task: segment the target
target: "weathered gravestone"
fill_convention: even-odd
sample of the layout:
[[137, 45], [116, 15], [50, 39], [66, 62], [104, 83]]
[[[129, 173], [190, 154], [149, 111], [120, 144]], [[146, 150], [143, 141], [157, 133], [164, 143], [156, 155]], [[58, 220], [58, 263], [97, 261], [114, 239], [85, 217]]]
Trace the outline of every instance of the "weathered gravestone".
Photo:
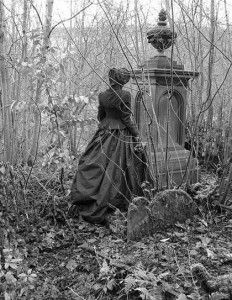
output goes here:
[[154, 198], [150, 202], [144, 197], [140, 197], [134, 198], [132, 202], [129, 206], [127, 217], [127, 240], [139, 240], [144, 236], [148, 236], [160, 231], [164, 230], [174, 225], [178, 222], [183, 222], [188, 219], [192, 218], [196, 211], [196, 204], [192, 199], [186, 192], [182, 190], [175, 189], [173, 190], [168, 190], [162, 191], [156, 194]]
[[[170, 47], [174, 42], [177, 35], [168, 26], [166, 20], [166, 12], [162, 10], [159, 15], [159, 20], [157, 25], [147, 33], [148, 42], [158, 51], [157, 55], [144, 62], [140, 67], [132, 72], [132, 93], [135, 97], [134, 105], [135, 117], [143, 142], [147, 143], [149, 151], [150, 161], [152, 162], [154, 171], [158, 171], [159, 186], [165, 186], [167, 181], [167, 173], [170, 185], [179, 185], [188, 176], [191, 182], [196, 182], [198, 172], [197, 159], [190, 157], [190, 152], [184, 148], [186, 111], [188, 84], [189, 80], [198, 76], [199, 72], [189, 71], [185, 70], [183, 65], [179, 64], [174, 60], [164, 55], [164, 51]], [[187, 164], [189, 170], [186, 174]], [[156, 148], [156, 153], [153, 152]]]
[[135, 197], [129, 207], [127, 215], [127, 239], [130, 240], [138, 240], [142, 237], [144, 236], [148, 236], [152, 234], [151, 217], [149, 205], [149, 201], [144, 197], [137, 197], [136, 199]]

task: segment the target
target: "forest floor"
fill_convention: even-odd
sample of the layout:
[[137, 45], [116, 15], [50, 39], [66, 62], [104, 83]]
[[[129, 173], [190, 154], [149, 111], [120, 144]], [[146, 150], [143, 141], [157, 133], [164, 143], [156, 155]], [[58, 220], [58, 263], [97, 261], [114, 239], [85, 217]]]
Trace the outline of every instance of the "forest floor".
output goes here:
[[[184, 224], [179, 224], [165, 232], [159, 232], [138, 242], [127, 242], [126, 235], [126, 216], [118, 212], [111, 217], [111, 224], [109, 228], [89, 224], [83, 221], [67, 218], [67, 208], [61, 195], [53, 197], [42, 206], [36, 208], [37, 215], [33, 220], [22, 215], [15, 226], [15, 216], [1, 214], [2, 225], [6, 228], [4, 246], [1, 257], [0, 278], [0, 300], [27, 299], [33, 300], [44, 299], [76, 300], [87, 299], [161, 299], [156, 293], [157, 286], [161, 286], [166, 299], [176, 299], [180, 300], [193, 299], [205, 299], [205, 295], [195, 283], [190, 270], [191, 265], [195, 263], [201, 263], [214, 275], [229, 273], [232, 267], [232, 216], [230, 211], [219, 211], [207, 209], [206, 196], [215, 185], [215, 177], [205, 174], [203, 188], [198, 193], [197, 197], [201, 199], [203, 204], [199, 209], [199, 214]], [[34, 192], [34, 197], [38, 198], [43, 197], [43, 192], [38, 190]]]

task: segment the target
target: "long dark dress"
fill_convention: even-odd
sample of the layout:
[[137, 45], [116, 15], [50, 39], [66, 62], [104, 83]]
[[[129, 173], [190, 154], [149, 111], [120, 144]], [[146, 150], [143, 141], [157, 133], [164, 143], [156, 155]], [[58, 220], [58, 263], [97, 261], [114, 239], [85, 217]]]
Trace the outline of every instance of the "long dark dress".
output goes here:
[[141, 188], [141, 183], [147, 179], [147, 167], [145, 153], [135, 153], [134, 148], [136, 144], [134, 137], [138, 136], [138, 132], [136, 124], [131, 119], [131, 97], [129, 92], [123, 90], [119, 87], [109, 89], [99, 95], [99, 99], [98, 120], [100, 121], [99, 128], [90, 142], [87, 147], [79, 162], [78, 169], [75, 175], [71, 189], [71, 202], [76, 205], [81, 216], [87, 221], [96, 223], [100, 223], [104, 221], [109, 206], [122, 209], [126, 209], [133, 196], [144, 194]]

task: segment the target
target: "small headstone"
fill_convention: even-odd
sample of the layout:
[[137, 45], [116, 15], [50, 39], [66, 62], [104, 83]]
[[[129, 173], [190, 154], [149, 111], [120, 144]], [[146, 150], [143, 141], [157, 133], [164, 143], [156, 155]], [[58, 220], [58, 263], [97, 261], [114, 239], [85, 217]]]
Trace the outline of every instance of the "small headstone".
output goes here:
[[127, 239], [130, 240], [139, 240], [144, 236], [148, 236], [150, 235], [150, 231], [152, 227], [150, 223], [151, 219], [150, 217], [149, 202], [145, 197], [136, 197], [129, 206], [128, 210], [127, 219]]
[[167, 190], [157, 193], [154, 198], [150, 204], [150, 209], [152, 218], [153, 228], [153, 233], [157, 230], [161, 230], [165, 229], [174, 225], [178, 222], [184, 222], [192, 217], [196, 211], [196, 205], [192, 198], [184, 191], [179, 189], [173, 190]]
[[174, 225], [178, 222], [184, 222], [192, 217], [196, 211], [196, 204], [188, 194], [185, 191], [177, 189], [179, 190], [167, 190], [157, 193], [150, 203], [145, 197], [140, 197], [134, 198], [128, 209], [127, 222], [127, 240], [138, 240], [145, 236], [148, 236], [158, 231], [161, 231]]

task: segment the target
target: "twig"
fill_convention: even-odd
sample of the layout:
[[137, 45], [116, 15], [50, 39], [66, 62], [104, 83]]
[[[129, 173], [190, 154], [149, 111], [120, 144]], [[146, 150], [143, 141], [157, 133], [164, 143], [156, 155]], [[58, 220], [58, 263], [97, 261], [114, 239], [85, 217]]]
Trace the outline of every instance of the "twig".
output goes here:
[[231, 211], [232, 211], [232, 206], [227, 206], [220, 203], [217, 203], [217, 205], [224, 209]]
[[87, 300], [85, 299], [74, 291], [73, 290], [73, 289], [69, 287], [68, 289], [71, 290], [72, 294], [73, 293], [80, 298], [84, 300]]
[[39, 20], [40, 23], [43, 29], [43, 23], [40, 16], [38, 11], [36, 7], [34, 5], [32, 1], [32, 0], [30, 2], [30, 3], [32, 7], [35, 11]]

